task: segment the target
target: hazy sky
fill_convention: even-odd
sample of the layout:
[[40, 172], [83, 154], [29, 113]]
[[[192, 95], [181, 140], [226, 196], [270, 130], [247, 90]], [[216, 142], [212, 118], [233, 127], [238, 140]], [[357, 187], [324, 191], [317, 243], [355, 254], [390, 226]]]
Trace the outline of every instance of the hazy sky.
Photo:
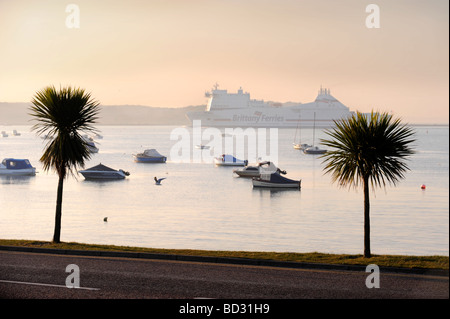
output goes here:
[[[234, 92], [242, 86], [253, 98], [283, 102], [290, 101], [309, 102], [314, 100], [321, 85], [330, 89], [332, 94], [351, 109], [366, 112], [372, 109], [391, 112], [411, 123], [448, 123], [449, 111], [449, 0], [338, 0], [121, 0], [68, 0], [0, 0], [0, 102], [29, 102], [36, 91], [48, 85], [72, 85], [86, 88], [103, 105], [132, 104], [171, 107], [205, 104], [204, 92], [218, 82], [221, 88]], [[379, 6], [380, 28], [368, 28], [366, 7], [373, 3]], [[75, 11], [65, 12], [69, 3], [79, 7], [79, 28], [73, 28]]]

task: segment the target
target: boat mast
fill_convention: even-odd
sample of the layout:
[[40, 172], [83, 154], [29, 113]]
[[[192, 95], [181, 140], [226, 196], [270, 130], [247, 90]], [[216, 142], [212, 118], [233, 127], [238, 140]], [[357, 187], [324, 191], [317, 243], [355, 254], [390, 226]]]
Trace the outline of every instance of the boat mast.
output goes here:
[[[298, 127], [300, 127], [300, 126], [301, 118], [301, 111], [299, 111], [299, 118]], [[299, 144], [301, 144], [301, 139], [302, 141], [301, 136], [301, 127], [299, 131]]]
[[315, 144], [315, 120], [316, 114], [314, 111], [314, 115], [313, 128], [313, 147]]
[[[297, 140], [297, 133], [299, 128], [300, 122], [300, 112], [299, 114], [299, 118], [296, 129], [295, 133], [294, 142], [293, 144], [296, 144]], [[301, 137], [300, 138], [301, 140]]]

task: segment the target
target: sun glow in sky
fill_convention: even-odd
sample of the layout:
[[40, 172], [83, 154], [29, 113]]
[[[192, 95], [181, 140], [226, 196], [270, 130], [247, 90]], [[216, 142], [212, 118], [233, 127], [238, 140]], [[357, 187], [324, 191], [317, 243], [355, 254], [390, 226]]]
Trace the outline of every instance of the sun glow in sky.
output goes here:
[[[449, 4], [448, 0], [375, 0], [371, 1], [351, 0], [132, 0], [125, 1], [86, 0], [0, 0], [0, 102], [29, 102], [36, 91], [48, 85], [73, 85], [85, 88], [104, 105], [142, 105], [164, 107], [177, 107], [206, 104], [205, 92], [218, 82], [221, 88], [235, 93], [240, 86], [254, 98], [282, 102], [293, 101], [306, 103], [314, 100], [321, 85], [331, 90], [331, 94], [352, 110], [368, 112], [372, 109], [391, 112], [411, 123], [448, 123], [449, 111]], [[372, 3], [379, 5], [380, 28], [368, 28], [366, 7]], [[67, 19], [72, 17], [73, 11], [65, 12], [70, 3], [79, 8], [79, 28], [68, 28]]]

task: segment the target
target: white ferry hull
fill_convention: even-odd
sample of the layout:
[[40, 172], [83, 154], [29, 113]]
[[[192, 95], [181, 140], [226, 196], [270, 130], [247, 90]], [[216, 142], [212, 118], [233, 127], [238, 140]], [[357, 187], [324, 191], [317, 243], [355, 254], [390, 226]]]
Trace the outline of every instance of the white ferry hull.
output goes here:
[[[272, 110], [267, 110], [261, 109], [257, 115], [246, 110], [230, 112], [231, 111], [223, 112], [216, 111], [204, 112], [189, 112], [187, 116], [191, 122], [195, 120], [200, 120], [202, 126], [219, 127], [288, 127], [295, 128], [299, 126], [305, 128], [314, 126], [314, 116], [304, 116], [299, 120], [299, 113], [308, 113], [310, 112], [295, 110], [283, 110], [283, 113], [277, 113]], [[334, 125], [334, 120], [342, 119], [351, 116], [351, 113], [347, 112], [334, 112], [334, 114], [327, 113], [327, 118], [316, 118], [315, 127], [330, 127]]]
[[250, 100], [250, 95], [239, 90], [237, 94], [233, 94], [229, 93], [225, 90], [218, 90], [217, 89], [206, 95], [210, 98], [206, 110], [201, 112], [190, 112], [186, 114], [190, 121], [200, 120], [202, 126], [221, 127], [311, 127], [330, 127], [334, 125], [334, 121], [352, 116], [352, 113], [348, 108], [329, 94], [329, 90], [325, 89], [320, 89], [319, 94], [314, 102], [287, 106], [280, 106], [261, 101]]

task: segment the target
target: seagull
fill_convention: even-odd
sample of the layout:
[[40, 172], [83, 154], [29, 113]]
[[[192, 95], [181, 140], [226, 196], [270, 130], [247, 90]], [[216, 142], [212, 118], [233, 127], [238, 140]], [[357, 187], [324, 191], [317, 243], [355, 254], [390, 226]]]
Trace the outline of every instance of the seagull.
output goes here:
[[157, 185], [161, 185], [161, 181], [167, 178], [163, 178], [157, 179], [156, 175], [154, 178], [156, 186]]

